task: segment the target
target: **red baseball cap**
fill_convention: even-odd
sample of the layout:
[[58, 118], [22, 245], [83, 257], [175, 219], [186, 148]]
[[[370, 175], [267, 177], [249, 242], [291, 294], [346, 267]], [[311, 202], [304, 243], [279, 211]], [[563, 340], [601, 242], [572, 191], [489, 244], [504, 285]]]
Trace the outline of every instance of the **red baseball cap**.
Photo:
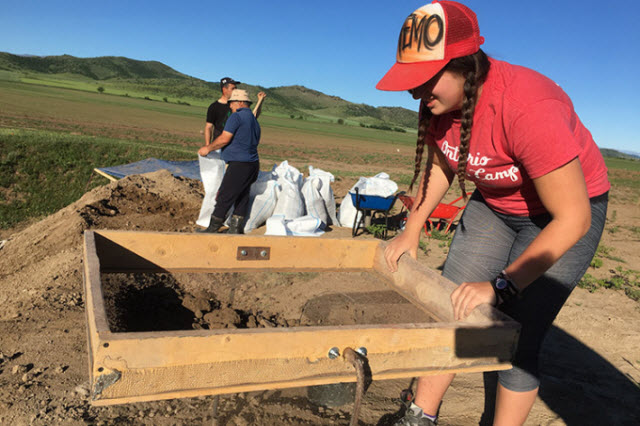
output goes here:
[[416, 10], [407, 17], [401, 29], [398, 44], [396, 62], [375, 87], [380, 90], [395, 91], [402, 91], [412, 89], [421, 85], [429, 80], [439, 72], [452, 59], [476, 53], [484, 42], [484, 38], [480, 36], [476, 15], [471, 9], [457, 2], [444, 0], [440, 1], [436, 0]]

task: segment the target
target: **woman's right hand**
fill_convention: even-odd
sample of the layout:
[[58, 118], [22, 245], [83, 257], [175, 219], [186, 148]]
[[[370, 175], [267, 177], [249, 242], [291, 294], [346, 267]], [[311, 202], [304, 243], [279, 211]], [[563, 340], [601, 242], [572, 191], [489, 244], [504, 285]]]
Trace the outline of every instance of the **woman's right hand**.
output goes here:
[[419, 243], [419, 232], [416, 236], [406, 230], [391, 241], [386, 247], [384, 253], [385, 259], [388, 267], [391, 272], [396, 272], [398, 268], [398, 260], [404, 253], [408, 253], [413, 259], [417, 259], [417, 251]]

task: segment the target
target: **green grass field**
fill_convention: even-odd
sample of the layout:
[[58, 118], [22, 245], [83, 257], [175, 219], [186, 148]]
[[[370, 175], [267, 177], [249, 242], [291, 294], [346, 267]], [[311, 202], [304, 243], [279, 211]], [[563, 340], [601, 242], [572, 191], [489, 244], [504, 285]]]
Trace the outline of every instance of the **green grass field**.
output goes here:
[[104, 88], [104, 94], [143, 99], [147, 96], [153, 100], [164, 102], [163, 97], [168, 97], [169, 103], [187, 102], [191, 105], [204, 107], [209, 105], [205, 99], [186, 96], [179, 97], [161, 93], [152, 93], [148, 90], [141, 90], [140, 88], [130, 87], [125, 88], [118, 84], [118, 80], [110, 81], [97, 81], [91, 78], [85, 77], [75, 74], [46, 74], [30, 72], [13, 72], [4, 70], [0, 70], [0, 81], [4, 81], [19, 82], [31, 85], [38, 86], [62, 88], [93, 93], [98, 93], [98, 87]]
[[605, 157], [605, 163], [609, 169], [620, 170], [635, 172], [640, 172], [640, 161], [636, 160], [633, 160], [617, 158]]
[[611, 199], [624, 203], [637, 204], [640, 200], [640, 161], [617, 158], [605, 157], [605, 162], [609, 170], [609, 179], [613, 188], [619, 189], [621, 191], [612, 191]]
[[[172, 132], [189, 131], [198, 131], [203, 128], [207, 105], [182, 105], [160, 101], [151, 101], [139, 98], [121, 96], [105, 93], [83, 91], [72, 88], [57, 87], [2, 80], [0, 79], [1, 104], [3, 109], [0, 119], [14, 118], [20, 120], [27, 118], [24, 124], [33, 124], [39, 120], [73, 122], [75, 126], [89, 132], [93, 124], [100, 126], [160, 129]], [[299, 133], [368, 141], [376, 141], [392, 144], [410, 146], [415, 144], [415, 134], [380, 130], [344, 125], [326, 121], [292, 119], [282, 114], [269, 114], [267, 99], [260, 121], [263, 130], [270, 129], [292, 131]]]
[[0, 210], [0, 228], [8, 228], [14, 226], [24, 220], [50, 214], [77, 200], [88, 190], [104, 182], [103, 178], [91, 179], [97, 163], [104, 167], [127, 163], [150, 157], [181, 159], [193, 159], [193, 152], [180, 145], [160, 144], [66, 134], [67, 133], [14, 129], [0, 129]]
[[[186, 76], [160, 63], [143, 63], [125, 58], [108, 57], [89, 59], [66, 57], [30, 58], [26, 59], [0, 52], [0, 80], [26, 83], [32, 85], [63, 88], [86, 92], [128, 97], [190, 106], [207, 107], [210, 102], [220, 96], [220, 90], [217, 84]], [[303, 119], [310, 122], [339, 123], [347, 126], [384, 128], [401, 132], [415, 132], [414, 125], [418, 113], [403, 108], [393, 107], [374, 107], [363, 104], [357, 104], [301, 86], [292, 86], [265, 88], [244, 83], [242, 88], [248, 90], [253, 99], [259, 91], [267, 91], [269, 98], [269, 114], [282, 117]]]

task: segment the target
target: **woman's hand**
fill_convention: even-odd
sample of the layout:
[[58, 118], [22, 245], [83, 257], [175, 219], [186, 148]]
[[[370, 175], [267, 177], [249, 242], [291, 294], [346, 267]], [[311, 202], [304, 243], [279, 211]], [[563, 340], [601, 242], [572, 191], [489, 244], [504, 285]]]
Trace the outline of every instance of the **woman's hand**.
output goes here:
[[413, 237], [409, 232], [405, 231], [391, 241], [385, 249], [384, 254], [387, 265], [391, 272], [396, 272], [398, 268], [397, 264], [399, 259], [404, 253], [408, 253], [413, 259], [417, 259], [417, 250], [419, 242], [419, 233], [417, 237]]
[[497, 300], [496, 296], [490, 281], [486, 281], [484, 282], [466, 282], [461, 284], [451, 295], [451, 299], [453, 307], [454, 315], [455, 320], [460, 320], [466, 318], [474, 308], [481, 304], [487, 303], [495, 307]]
[[208, 146], [204, 146], [199, 149], [198, 154], [203, 157], [206, 157], [210, 152], [208, 148]]

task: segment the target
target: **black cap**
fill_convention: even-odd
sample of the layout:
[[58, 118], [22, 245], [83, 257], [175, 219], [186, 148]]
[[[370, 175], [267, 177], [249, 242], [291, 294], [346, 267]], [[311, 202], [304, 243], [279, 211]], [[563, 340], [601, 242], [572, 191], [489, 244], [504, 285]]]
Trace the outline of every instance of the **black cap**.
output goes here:
[[229, 77], [225, 77], [220, 80], [221, 87], [226, 85], [229, 84], [233, 84], [237, 85], [241, 84], [240, 82], [236, 81]]

